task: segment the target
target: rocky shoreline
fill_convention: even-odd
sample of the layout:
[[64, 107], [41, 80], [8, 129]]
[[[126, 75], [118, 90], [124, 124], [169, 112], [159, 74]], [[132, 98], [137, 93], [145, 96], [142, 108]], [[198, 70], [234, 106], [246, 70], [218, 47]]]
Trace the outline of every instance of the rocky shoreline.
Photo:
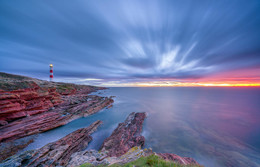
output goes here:
[[[112, 98], [96, 96], [89, 93], [106, 88], [102, 88], [90, 86], [51, 82], [25, 77], [8, 74], [0, 74], [0, 105], [1, 103], [0, 112], [0, 161], [16, 153], [20, 150], [24, 148], [33, 141], [33, 135], [53, 129], [66, 124], [78, 118], [87, 116], [95, 113], [106, 107], [111, 106], [113, 102]], [[10, 87], [16, 89], [16, 91], [6, 87], [7, 83], [11, 85]]]
[[2, 166], [37, 166], [46, 166], [50, 167], [59, 166], [66, 166], [68, 163], [72, 154], [75, 152], [80, 151], [85, 148], [86, 148], [88, 144], [92, 139], [93, 138], [89, 135], [92, 133], [102, 124], [102, 121], [97, 121], [93, 123], [88, 127], [79, 129], [71, 133], [66, 136], [55, 142], [50, 143], [37, 150], [34, 150], [28, 151], [18, 155], [19, 156], [14, 156], [6, 160], [7, 161], [2, 164]]
[[[104, 108], [112, 107], [113, 101], [112, 97], [102, 97], [94, 95], [89, 95], [89, 93], [106, 88], [101, 88], [90, 86], [79, 85], [49, 82], [31, 78], [0, 73], [0, 79], [2, 79], [0, 83], [0, 163], [0, 167], [37, 166], [65, 166], [72, 167], [81, 165], [87, 163], [94, 165], [125, 164], [143, 157], [154, 155], [166, 160], [183, 165], [189, 165], [200, 166], [194, 159], [180, 156], [168, 153], [156, 153], [149, 149], [141, 149], [145, 142], [145, 138], [141, 134], [144, 121], [147, 116], [147, 113], [137, 113], [133, 112], [128, 116], [124, 122], [118, 124], [118, 126], [108, 138], [104, 140], [100, 150], [85, 150], [92, 139], [91, 135], [103, 122], [97, 120], [88, 127], [79, 129], [56, 141], [48, 144], [39, 149], [15, 154], [20, 150], [24, 148], [33, 141], [35, 135], [69, 123], [73, 120], [93, 114]], [[11, 83], [10, 88], [3, 83]]]
[[9, 158], [2, 162], [0, 166], [7, 167], [30, 166], [28, 167], [43, 166], [50, 166], [48, 167], [61, 166], [73, 167], [88, 163], [94, 165], [124, 164], [146, 156], [155, 155], [160, 157], [168, 161], [172, 161], [182, 165], [199, 165], [194, 159], [186, 157], [181, 157], [175, 154], [163, 153], [156, 153], [151, 150], [153, 149], [141, 149], [145, 142], [145, 138], [141, 134], [143, 123], [147, 113], [138, 113], [132, 112], [123, 123], [119, 123], [118, 127], [113, 132], [107, 139], [105, 139], [99, 151], [97, 150], [90, 150], [84, 151], [88, 144], [93, 138], [89, 135], [94, 132], [102, 123], [100, 120], [93, 123], [88, 127], [79, 129], [71, 133], [57, 141], [48, 144], [37, 150], [27, 151]]

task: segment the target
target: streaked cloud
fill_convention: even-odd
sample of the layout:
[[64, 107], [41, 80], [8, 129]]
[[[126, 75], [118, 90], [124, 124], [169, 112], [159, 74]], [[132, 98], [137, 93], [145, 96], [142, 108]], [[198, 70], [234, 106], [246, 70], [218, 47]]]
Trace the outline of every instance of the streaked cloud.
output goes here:
[[[152, 81], [157, 82], [166, 79], [170, 82], [179, 83], [188, 80], [205, 80], [211, 76], [225, 74], [235, 70], [241, 71], [255, 67], [260, 67], [260, 4], [258, 0], [245, 1], [241, 0], [219, 1], [207, 1], [149, 0], [140, 1], [136, 0], [121, 1], [119, 0], [91, 1], [76, 0], [72, 2], [67, 0], [23, 1], [14, 0], [10, 1], [5, 0], [0, 2], [0, 71], [21, 74], [44, 79], [48, 78], [48, 67], [49, 63], [54, 63], [54, 76], [57, 81], [65, 81], [73, 78], [72, 82], [92, 84], [98, 85], [107, 83], [123, 85], [127, 84]], [[244, 73], [244, 78], [251, 75]], [[254, 77], [260, 78], [260, 74]]]

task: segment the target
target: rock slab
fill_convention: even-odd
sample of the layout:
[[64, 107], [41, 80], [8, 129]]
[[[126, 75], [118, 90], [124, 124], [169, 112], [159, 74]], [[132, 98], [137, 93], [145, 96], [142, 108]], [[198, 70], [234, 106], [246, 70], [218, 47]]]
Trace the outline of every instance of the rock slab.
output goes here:
[[56, 93], [56, 88], [40, 88], [40, 87], [36, 85], [32, 88], [29, 88], [10, 91], [4, 91], [0, 92], [0, 125], [5, 125], [18, 119], [38, 114], [45, 112], [49, 110], [49, 108], [53, 107], [61, 103], [62, 102], [61, 97], [61, 96], [57, 91]]
[[71, 133], [66, 136], [55, 142], [50, 143], [39, 149], [34, 151], [25, 152], [16, 156], [11, 157], [5, 160], [0, 166], [7, 167], [12, 166], [19, 167], [21, 166], [36, 167], [40, 166], [43, 167], [66, 166], [68, 163], [70, 159], [72, 154], [76, 152], [81, 151], [86, 148], [88, 144], [92, 139], [93, 138], [89, 135], [92, 134], [102, 123], [102, 121], [97, 121], [93, 123], [88, 127], [79, 129]]
[[101, 151], [105, 152], [106, 150], [108, 156], [113, 157], [113, 156], [118, 157], [124, 154], [133, 147], [138, 146], [143, 146], [145, 142], [145, 138], [141, 135], [143, 122], [146, 117], [146, 113], [138, 113], [132, 112], [123, 123], [119, 123], [118, 127], [114, 130], [110, 137], [106, 138], [101, 148]]

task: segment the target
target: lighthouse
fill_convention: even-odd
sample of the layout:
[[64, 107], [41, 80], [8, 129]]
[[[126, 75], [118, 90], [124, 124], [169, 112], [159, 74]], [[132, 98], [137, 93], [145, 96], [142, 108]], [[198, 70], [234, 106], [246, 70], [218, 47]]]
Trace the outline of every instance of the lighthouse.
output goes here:
[[50, 66], [50, 81], [53, 81], [53, 64], [48, 65]]

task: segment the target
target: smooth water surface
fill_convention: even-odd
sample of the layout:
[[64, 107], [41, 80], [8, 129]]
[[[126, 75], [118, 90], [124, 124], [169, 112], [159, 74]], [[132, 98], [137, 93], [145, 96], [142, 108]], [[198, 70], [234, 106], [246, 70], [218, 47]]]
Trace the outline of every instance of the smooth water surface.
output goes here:
[[255, 167], [260, 166], [260, 88], [212, 88], [208, 87], [204, 88], [190, 88], [175, 87], [173, 88], [112, 88], [100, 92], [99, 95], [104, 96], [116, 95], [114, 105], [111, 109], [106, 109], [94, 115], [76, 120], [66, 125], [38, 135], [36, 141], [27, 147], [26, 150], [38, 148], [48, 143], [56, 140], [79, 128], [85, 127], [97, 120], [101, 120], [105, 123], [93, 134], [93, 140], [90, 144], [87, 149], [99, 149], [104, 139], [109, 136], [116, 127], [119, 122], [123, 122], [129, 113], [134, 112], [148, 112], [148, 117], [145, 122], [143, 133], [146, 139], [145, 147], [152, 147], [155, 152], [167, 152], [194, 158], [202, 165], [213, 167], [225, 166], [248, 167]]

